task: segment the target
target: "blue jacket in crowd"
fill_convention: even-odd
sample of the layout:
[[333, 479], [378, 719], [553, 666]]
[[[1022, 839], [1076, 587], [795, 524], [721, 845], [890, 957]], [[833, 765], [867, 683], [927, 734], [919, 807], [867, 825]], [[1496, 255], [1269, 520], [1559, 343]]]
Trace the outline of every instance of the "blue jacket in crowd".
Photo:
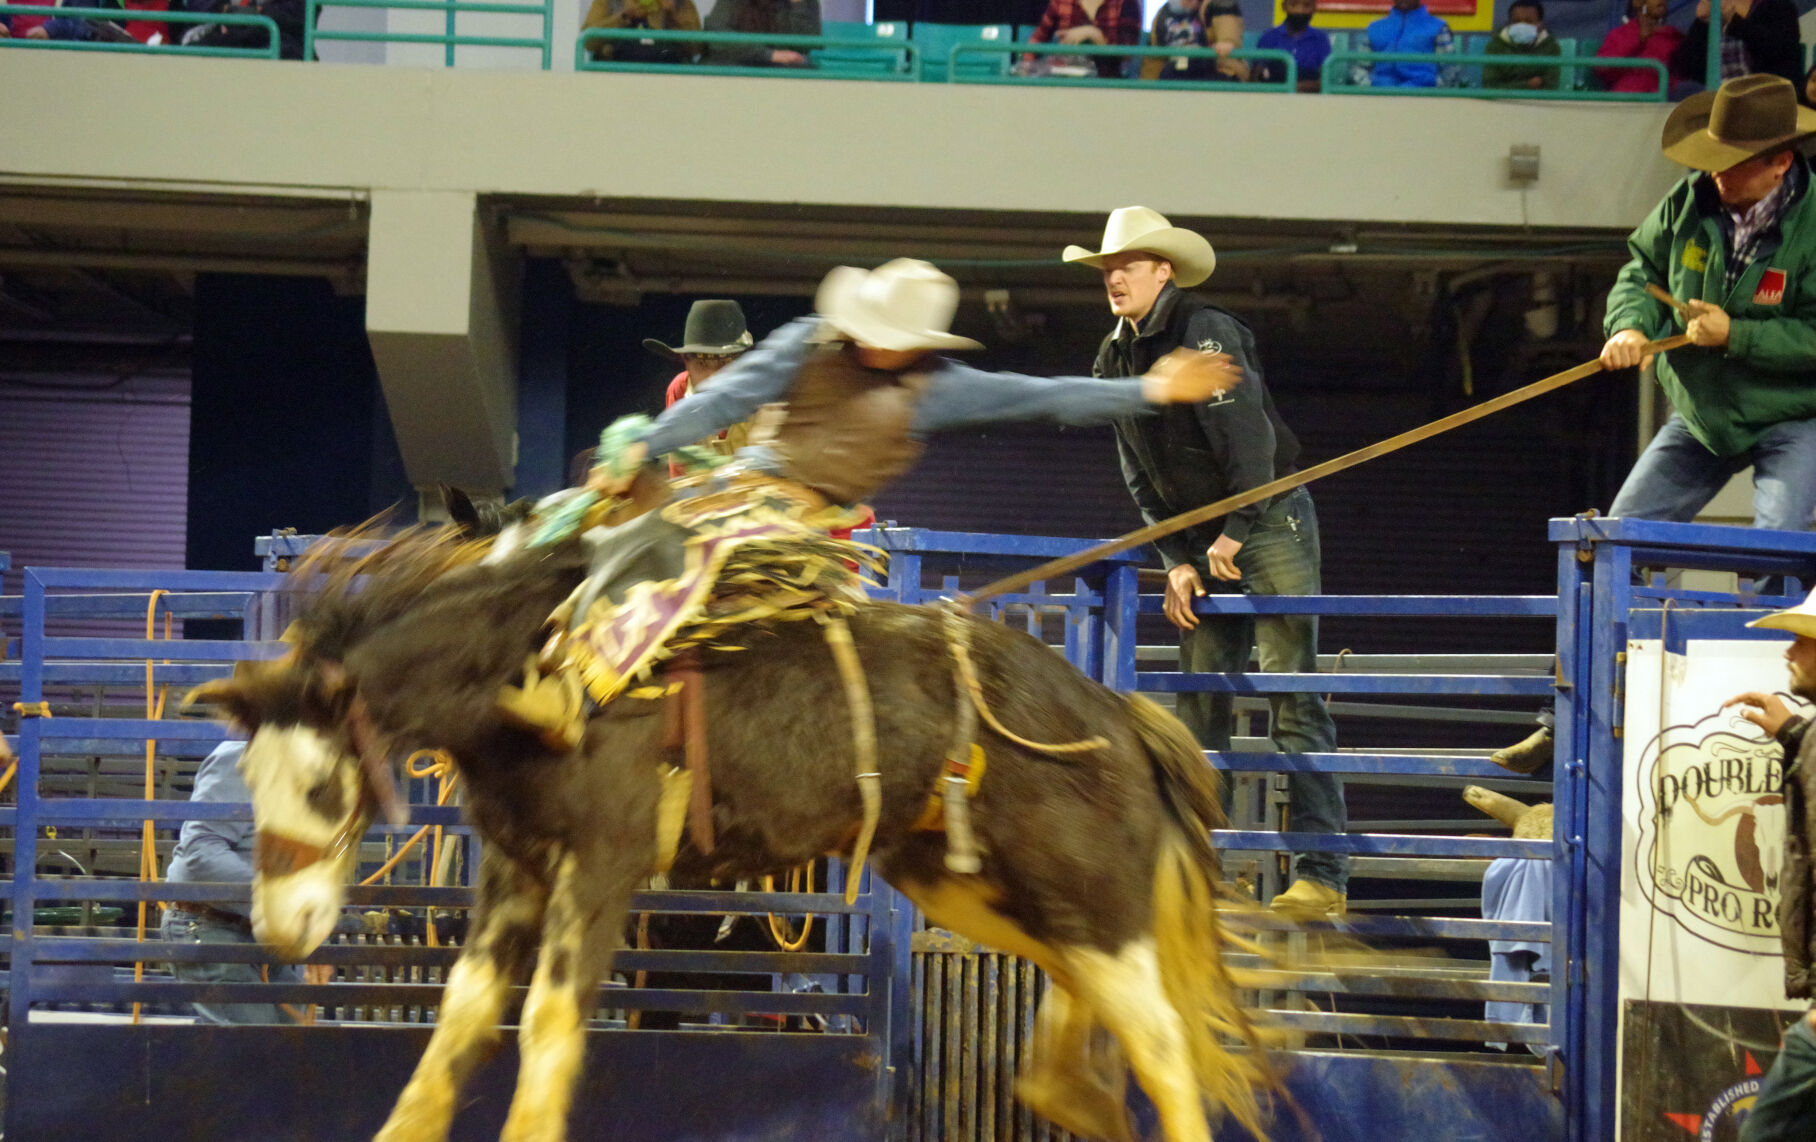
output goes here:
[[[1410, 52], [1429, 53], [1454, 51], [1453, 35], [1447, 24], [1422, 5], [1409, 11], [1397, 9], [1369, 25], [1366, 30], [1367, 47], [1374, 52]], [[1379, 87], [1436, 87], [1440, 81], [1440, 68], [1434, 63], [1394, 62], [1376, 62], [1370, 66], [1369, 85]]]

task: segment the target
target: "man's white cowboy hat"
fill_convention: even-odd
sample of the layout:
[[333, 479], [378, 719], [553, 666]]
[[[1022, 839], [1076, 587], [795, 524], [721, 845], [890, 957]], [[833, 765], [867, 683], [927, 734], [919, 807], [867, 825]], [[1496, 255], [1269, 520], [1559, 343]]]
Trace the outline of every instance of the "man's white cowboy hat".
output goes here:
[[912, 259], [895, 259], [871, 271], [853, 267], [835, 267], [824, 279], [816, 295], [816, 311], [842, 336], [864, 346], [886, 350], [981, 349], [982, 343], [948, 332], [960, 296], [956, 281], [929, 263]]
[[1749, 623], [1749, 627], [1785, 630], [1804, 637], [1816, 638], [1816, 591], [1812, 591], [1811, 595], [1802, 603], [1795, 607], [1775, 612]]
[[1162, 214], [1144, 207], [1132, 206], [1114, 210], [1107, 220], [1101, 250], [1093, 251], [1074, 245], [1067, 246], [1062, 255], [1064, 261], [1100, 267], [1106, 256], [1134, 251], [1156, 254], [1170, 262], [1173, 268], [1173, 279], [1181, 288], [1189, 288], [1206, 280], [1215, 270], [1216, 258], [1211, 244], [1196, 232], [1172, 226]]

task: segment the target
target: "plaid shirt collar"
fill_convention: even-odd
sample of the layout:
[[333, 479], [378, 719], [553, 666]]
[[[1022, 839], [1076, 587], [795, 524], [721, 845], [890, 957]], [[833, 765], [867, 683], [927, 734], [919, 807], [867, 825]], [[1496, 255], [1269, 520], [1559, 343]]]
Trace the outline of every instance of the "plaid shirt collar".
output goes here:
[[1784, 180], [1769, 194], [1744, 212], [1724, 209], [1731, 226], [1731, 256], [1728, 261], [1727, 274], [1730, 286], [1756, 257], [1762, 240], [1777, 230], [1783, 217], [1802, 190], [1807, 176], [1801, 161], [1794, 161]]

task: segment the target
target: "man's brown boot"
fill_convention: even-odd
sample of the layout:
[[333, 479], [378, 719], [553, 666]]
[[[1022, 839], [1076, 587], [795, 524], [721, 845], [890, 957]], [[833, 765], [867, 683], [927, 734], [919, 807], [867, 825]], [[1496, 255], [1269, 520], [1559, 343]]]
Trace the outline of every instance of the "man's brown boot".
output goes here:
[[1553, 759], [1554, 743], [1553, 730], [1547, 726], [1543, 726], [1519, 743], [1493, 753], [1490, 758], [1494, 763], [1514, 773], [1525, 775], [1534, 773]]

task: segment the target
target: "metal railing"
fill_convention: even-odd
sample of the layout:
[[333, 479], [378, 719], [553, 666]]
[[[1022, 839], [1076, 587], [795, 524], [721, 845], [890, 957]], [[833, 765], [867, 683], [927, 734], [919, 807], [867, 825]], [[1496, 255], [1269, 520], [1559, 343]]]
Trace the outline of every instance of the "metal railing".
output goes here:
[[[457, 48], [497, 48], [533, 51], [539, 54], [541, 70], [549, 70], [552, 60], [554, 0], [326, 0], [308, 0], [304, 37], [304, 59], [314, 59], [315, 45], [322, 42], [366, 43], [384, 45], [398, 44], [442, 46], [444, 67], [455, 67]], [[439, 32], [416, 32], [385, 30], [319, 30], [318, 13], [326, 7], [403, 12], [443, 13], [443, 26]], [[467, 34], [459, 31], [459, 18], [464, 15], [497, 15], [530, 18], [540, 23], [539, 35], [511, 35]]]
[[[1180, 58], [1214, 61], [1224, 56], [1214, 49], [1159, 46], [1033, 43], [995, 43], [979, 41], [957, 43], [949, 51], [946, 82], [1111, 87], [1138, 87], [1150, 90], [1166, 90], [1175, 85], [1139, 78], [1111, 78], [1096, 76], [1015, 75], [1006, 70], [1001, 74], [989, 74], [978, 68], [961, 74], [958, 65], [962, 56], [992, 55], [1081, 56], [1131, 59]], [[1241, 47], [1228, 53], [1228, 58], [1244, 61], [1262, 61], [1282, 66], [1284, 78], [1280, 81], [1227, 82], [1201, 81], [1217, 91], [1295, 92], [1299, 76], [1296, 58], [1288, 51]], [[1195, 89], [1192, 81], [1176, 85], [1187, 90]]]
[[281, 50], [279, 28], [274, 20], [265, 15], [236, 13], [201, 13], [176, 10], [162, 11], [0, 4], [0, 16], [11, 17], [25, 16], [75, 19], [87, 21], [120, 22], [143, 20], [163, 23], [260, 27], [267, 30], [268, 40], [264, 48], [238, 47], [189, 46], [178, 43], [152, 45], [136, 42], [103, 42], [39, 39], [24, 37], [0, 37], [0, 48], [15, 48], [128, 53], [147, 53], [210, 57], [279, 59]]
[[[1370, 52], [1366, 51], [1333, 51], [1321, 67], [1323, 93], [1462, 97], [1484, 99], [1506, 99], [1567, 100], [1583, 102], [1666, 102], [1670, 75], [1659, 60], [1640, 58], [1609, 58], [1564, 56], [1494, 55], [1483, 53]], [[1611, 68], [1655, 71], [1659, 86], [1655, 92], [1631, 93], [1567, 89], [1497, 88], [1472, 86], [1380, 87], [1349, 83], [1347, 79], [1352, 64], [1415, 63], [1432, 65], [1439, 69], [1483, 65], [1564, 69]]]
[[[245, 900], [245, 884], [143, 881], [125, 865], [137, 865], [143, 821], [154, 822], [161, 871], [170, 835], [187, 820], [248, 820], [250, 806], [174, 800], [167, 774], [186, 773], [225, 734], [220, 724], [191, 718], [142, 716], [143, 688], [169, 689], [171, 702], [191, 685], [225, 675], [238, 660], [275, 657], [289, 601], [283, 574], [27, 568], [23, 598], [0, 600], [0, 612], [22, 620], [21, 658], [0, 671], [0, 688], [16, 691], [29, 714], [18, 725], [17, 806], [0, 806], [0, 833], [12, 834], [0, 854], [12, 867], [3, 886], [14, 916], [11, 936], [1, 942], [12, 1045], [10, 1123], [23, 1138], [67, 1133], [58, 1099], [32, 1099], [25, 1091], [57, 1087], [97, 1050], [121, 1049], [139, 1033], [171, 1034], [168, 1027], [91, 1026], [94, 1019], [120, 1021], [133, 1003], [162, 1018], [190, 1003], [292, 1004], [321, 1014], [316, 1026], [276, 1028], [297, 1060], [341, 1058], [356, 1031], [340, 1022], [431, 1022], [440, 1002], [440, 977], [456, 949], [404, 936], [325, 945], [310, 960], [334, 967], [337, 983], [176, 983], [165, 964], [263, 962], [269, 954], [252, 945], [172, 945], [157, 938], [155, 901], [222, 903]], [[803, 1053], [850, 1076], [833, 1122], [848, 1118], [850, 1105], [879, 1106], [891, 1004], [908, 1002], [884, 984], [908, 972], [906, 946], [895, 954], [895, 895], [876, 881], [847, 906], [836, 864], [818, 893], [663, 890], [636, 894], [634, 911], [706, 917], [777, 914], [818, 916], [812, 945], [800, 952], [659, 948], [624, 951], [615, 966], [625, 977], [603, 987], [596, 1028], [626, 1032], [631, 1011], [676, 1012], [702, 1029], [774, 1031], [787, 1019], [812, 1021], [829, 1036], [761, 1036], [770, 1047], [739, 1056], [771, 1058], [780, 1071], [800, 1070]], [[372, 872], [415, 828], [438, 825], [465, 856], [454, 881], [431, 887], [426, 852], [395, 870], [397, 881], [349, 888], [348, 905], [385, 911], [417, 931], [471, 907], [477, 841], [453, 806], [437, 807], [424, 782], [413, 792], [409, 825], [373, 827], [359, 849], [362, 872]], [[157, 612], [183, 618], [238, 619], [243, 637], [220, 639], [112, 637], [68, 633], [68, 624], [114, 616], [142, 621], [158, 591]], [[200, 1025], [173, 1043], [172, 1072], [217, 1073], [246, 1040], [222, 1040]], [[121, 926], [66, 931], [63, 905], [89, 916], [106, 907], [132, 911], [151, 903], [150, 932], [142, 943]], [[153, 799], [121, 793], [126, 779], [154, 751], [162, 777]], [[642, 970], [732, 979], [636, 988], [629, 977]], [[179, 1114], [186, 1092], [169, 1101], [145, 1088], [146, 1114]], [[305, 544], [271, 541], [268, 564]], [[99, 786], [82, 778], [101, 759]], [[95, 1072], [97, 1100], [110, 1079]]]
[[[681, 30], [594, 28], [585, 30], [576, 43], [575, 70], [785, 78], [854, 79], [919, 82], [921, 78], [921, 55], [913, 42], [844, 36], [775, 35]], [[596, 44], [648, 42], [704, 46], [707, 50], [700, 62], [680, 61], [672, 63], [594, 58], [592, 50]], [[710, 49], [713, 44], [759, 46], [774, 49], [797, 50], [810, 57], [808, 66], [749, 66], [712, 63]], [[881, 71], [836, 65], [826, 67], [809, 53], [822, 50], [876, 54], [880, 62], [893, 65], [898, 56], [903, 63], [899, 70]]]

